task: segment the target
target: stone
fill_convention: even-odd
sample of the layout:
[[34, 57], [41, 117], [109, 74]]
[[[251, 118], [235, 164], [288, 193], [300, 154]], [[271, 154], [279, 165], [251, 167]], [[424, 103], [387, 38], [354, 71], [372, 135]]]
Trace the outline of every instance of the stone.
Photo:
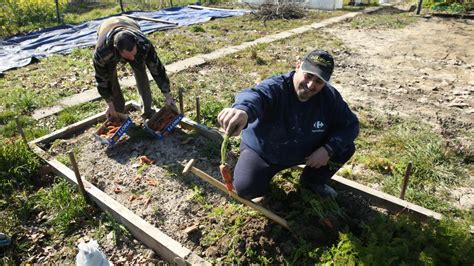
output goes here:
[[473, 209], [474, 207], [474, 194], [464, 194], [466, 195], [462, 195], [459, 200], [459, 203], [462, 208], [471, 209]]

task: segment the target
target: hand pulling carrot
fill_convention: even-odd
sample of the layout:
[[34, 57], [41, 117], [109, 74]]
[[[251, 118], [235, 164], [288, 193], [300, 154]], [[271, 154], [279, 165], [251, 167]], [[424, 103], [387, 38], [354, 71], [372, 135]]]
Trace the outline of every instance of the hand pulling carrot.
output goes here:
[[229, 140], [229, 136], [225, 133], [224, 138], [221, 147], [221, 163], [219, 167], [221, 175], [223, 178], [225, 184], [228, 191], [233, 191], [234, 189], [232, 182], [232, 178], [231, 169], [229, 165], [226, 162], [227, 147]]

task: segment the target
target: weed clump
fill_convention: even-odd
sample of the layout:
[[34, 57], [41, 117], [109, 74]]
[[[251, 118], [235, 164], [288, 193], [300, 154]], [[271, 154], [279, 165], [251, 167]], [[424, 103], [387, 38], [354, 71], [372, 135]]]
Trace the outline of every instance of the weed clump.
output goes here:
[[0, 190], [2, 194], [7, 195], [11, 193], [15, 189], [31, 183], [31, 177], [36, 173], [40, 166], [40, 162], [36, 155], [31, 152], [26, 144], [18, 140], [11, 140], [5, 141], [5, 140], [1, 142], [0, 151]]
[[265, 25], [265, 21], [271, 20], [282, 19], [286, 20], [291, 19], [300, 19], [304, 17], [304, 10], [300, 7], [294, 3], [290, 3], [289, 1], [280, 1], [276, 4], [270, 3], [266, 3], [252, 9], [257, 11], [252, 12], [256, 19], [262, 20]]

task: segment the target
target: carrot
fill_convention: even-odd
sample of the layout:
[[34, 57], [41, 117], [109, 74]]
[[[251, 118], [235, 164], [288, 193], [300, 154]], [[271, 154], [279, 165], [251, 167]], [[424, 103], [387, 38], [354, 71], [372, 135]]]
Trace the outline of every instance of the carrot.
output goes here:
[[120, 128], [118, 127], [114, 127], [112, 128], [108, 131], [109, 135], [110, 133], [114, 133]]
[[230, 166], [225, 162], [226, 160], [227, 148], [229, 140], [229, 136], [225, 133], [224, 138], [221, 147], [221, 163], [219, 167], [221, 175], [228, 191], [233, 191], [234, 189], [232, 181], [232, 177], [231, 170]]
[[221, 164], [219, 167], [222, 178], [223, 176], [224, 182], [228, 191], [233, 191], [234, 189], [232, 182], [232, 178], [230, 166], [227, 164]]
[[322, 219], [322, 222], [323, 224], [331, 229], [334, 229], [334, 226], [329, 217], [326, 217]]
[[138, 159], [141, 165], [146, 164], [148, 164], [149, 165], [154, 163], [155, 162], [147, 157], [148, 156], [142, 155], [144, 156], [140, 156]]

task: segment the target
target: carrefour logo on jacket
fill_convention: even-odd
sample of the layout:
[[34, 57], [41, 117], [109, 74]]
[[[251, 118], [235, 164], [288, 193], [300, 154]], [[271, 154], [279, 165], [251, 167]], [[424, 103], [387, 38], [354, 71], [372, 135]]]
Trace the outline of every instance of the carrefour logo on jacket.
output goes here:
[[321, 121], [317, 120], [319, 121], [316, 121], [313, 125], [313, 127], [312, 132], [315, 133], [324, 132], [325, 130], [325, 124]]

